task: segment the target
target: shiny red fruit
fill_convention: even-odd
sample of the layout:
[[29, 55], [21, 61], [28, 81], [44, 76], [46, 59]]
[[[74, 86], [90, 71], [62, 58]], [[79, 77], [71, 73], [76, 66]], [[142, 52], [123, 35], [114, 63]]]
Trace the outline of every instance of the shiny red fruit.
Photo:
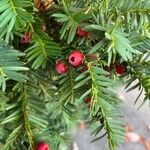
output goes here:
[[125, 67], [121, 65], [116, 65], [115, 68], [116, 73], [120, 74], [124, 74], [125, 72]]
[[80, 37], [87, 37], [89, 34], [90, 33], [78, 27], [77, 32], [76, 30], [76, 35]]
[[55, 65], [55, 69], [58, 74], [63, 74], [67, 73], [68, 69], [67, 63], [66, 65], [63, 61], [59, 60], [60, 61], [57, 61]]
[[82, 52], [75, 50], [76, 51], [72, 51], [69, 56], [68, 58], [68, 62], [74, 67], [78, 67], [83, 63], [84, 59], [84, 54], [83, 56]]
[[50, 150], [49, 147], [49, 145], [47, 143], [43, 142], [42, 142], [38, 144], [36, 148], [36, 150]]
[[23, 36], [21, 38], [21, 42], [22, 44], [26, 44], [30, 43], [30, 39], [31, 41], [29, 32], [24, 32]]

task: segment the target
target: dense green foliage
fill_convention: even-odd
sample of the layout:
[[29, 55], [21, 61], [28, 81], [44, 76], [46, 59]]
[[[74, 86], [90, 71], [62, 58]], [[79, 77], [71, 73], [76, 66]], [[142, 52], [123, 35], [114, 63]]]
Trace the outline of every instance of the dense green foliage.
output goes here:
[[[121, 102], [115, 92], [115, 88], [122, 77], [127, 80], [127, 87], [129, 91], [139, 87], [140, 91], [137, 101], [143, 91], [145, 92], [145, 98], [143, 102], [150, 98], [150, 64], [149, 60], [150, 52], [150, 0], [144, 0], [55, 0], [52, 2], [45, 0], [50, 7], [44, 11], [40, 11], [40, 7], [34, 5], [36, 1], [41, 2], [40, 0], [6, 0], [0, 0], [0, 90], [0, 148], [3, 150], [33, 150], [39, 141], [46, 141], [50, 146], [50, 150], [67, 150], [72, 141], [70, 140], [71, 134], [78, 123], [83, 119], [86, 119], [92, 131], [91, 132], [95, 137], [93, 141], [100, 139], [102, 137], [97, 137], [98, 133], [102, 131], [107, 137], [110, 150], [114, 150], [118, 145], [122, 143], [124, 138], [123, 117]], [[67, 57], [72, 50], [81, 50], [85, 57], [84, 64], [77, 68], [70, 66], [68, 72], [64, 75], [58, 75], [55, 71], [54, 63], [59, 59], [67, 63]], [[79, 27], [86, 31], [90, 34], [85, 37], [80, 37], [75, 34]], [[116, 74], [115, 65], [122, 65], [126, 70], [123, 75]], [[21, 38], [26, 31], [30, 35], [29, 43], [22, 43]], [[88, 108], [84, 101], [87, 97], [91, 97], [90, 107]], [[96, 54], [97, 58], [88, 59], [92, 54]], [[134, 82], [135, 86], [128, 87]], [[109, 68], [106, 72], [105, 66]]]

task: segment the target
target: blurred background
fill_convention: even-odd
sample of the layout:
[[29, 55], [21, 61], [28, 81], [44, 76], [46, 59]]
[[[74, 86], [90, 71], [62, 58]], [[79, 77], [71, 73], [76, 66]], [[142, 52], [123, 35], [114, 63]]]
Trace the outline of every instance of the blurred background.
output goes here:
[[[139, 93], [138, 89], [130, 92], [125, 92], [124, 87], [117, 89], [117, 93], [123, 102], [123, 107], [125, 118], [126, 127], [125, 125], [126, 133], [126, 135], [124, 144], [117, 148], [117, 150], [150, 150], [150, 114], [149, 101], [147, 101], [138, 111], [137, 109], [138, 107], [142, 102], [144, 98], [144, 92], [141, 96], [136, 105], [134, 105], [134, 103]], [[76, 135], [75, 134], [75, 139], [74, 150], [106, 150], [108, 149], [107, 145], [106, 138], [96, 141], [98, 142], [90, 143], [90, 142], [92, 139], [90, 135], [90, 131], [87, 129], [83, 127], [78, 129]]]

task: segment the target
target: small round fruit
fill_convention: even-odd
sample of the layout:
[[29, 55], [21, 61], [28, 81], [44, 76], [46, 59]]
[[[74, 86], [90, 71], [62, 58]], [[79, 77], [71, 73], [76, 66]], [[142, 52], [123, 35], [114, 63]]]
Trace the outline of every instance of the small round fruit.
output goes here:
[[78, 26], [76, 33], [77, 36], [82, 37], [87, 37], [89, 34], [90, 33], [84, 30], [79, 27]]
[[125, 67], [121, 65], [116, 65], [115, 68], [116, 73], [120, 74], [121, 75], [125, 73]]
[[83, 53], [77, 50], [73, 51], [72, 51], [69, 56], [68, 58], [68, 62], [74, 67], [78, 67], [83, 63], [84, 59], [84, 55], [82, 54]]
[[40, 142], [40, 144], [39, 142], [36, 148], [36, 150], [50, 150], [49, 147], [49, 145], [48, 144], [44, 142]]
[[55, 69], [58, 74], [66, 74], [68, 70], [68, 68], [67, 63], [66, 65], [63, 61], [59, 60], [60, 61], [57, 61], [55, 65]]
[[24, 32], [24, 33], [21, 38], [21, 42], [22, 44], [26, 44], [30, 43], [30, 39], [31, 41], [29, 32]]

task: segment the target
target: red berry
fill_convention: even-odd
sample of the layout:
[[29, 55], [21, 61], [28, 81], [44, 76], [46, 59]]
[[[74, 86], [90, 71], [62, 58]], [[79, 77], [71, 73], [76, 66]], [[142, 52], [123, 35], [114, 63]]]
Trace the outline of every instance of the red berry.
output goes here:
[[48, 144], [44, 142], [41, 142], [37, 145], [36, 150], [50, 150], [49, 147], [49, 145]]
[[58, 74], [63, 74], [67, 73], [68, 69], [68, 67], [63, 61], [59, 60], [60, 61], [57, 61], [55, 65], [55, 69]]
[[76, 30], [76, 35], [80, 37], [87, 37], [89, 34], [90, 33], [78, 27], [77, 32]]
[[73, 66], [75, 67], [79, 67], [83, 62], [84, 60], [84, 56], [80, 51], [74, 50], [76, 51], [72, 51], [69, 56], [68, 58], [68, 62]]
[[88, 104], [89, 103], [91, 102], [91, 97], [87, 97], [84, 101], [84, 103]]
[[125, 69], [124, 66], [120, 65], [116, 65], [115, 68], [116, 73], [120, 74], [124, 74], [125, 73]]
[[30, 36], [29, 32], [24, 32], [23, 36], [21, 38], [21, 42], [22, 44], [26, 44], [30, 43]]

